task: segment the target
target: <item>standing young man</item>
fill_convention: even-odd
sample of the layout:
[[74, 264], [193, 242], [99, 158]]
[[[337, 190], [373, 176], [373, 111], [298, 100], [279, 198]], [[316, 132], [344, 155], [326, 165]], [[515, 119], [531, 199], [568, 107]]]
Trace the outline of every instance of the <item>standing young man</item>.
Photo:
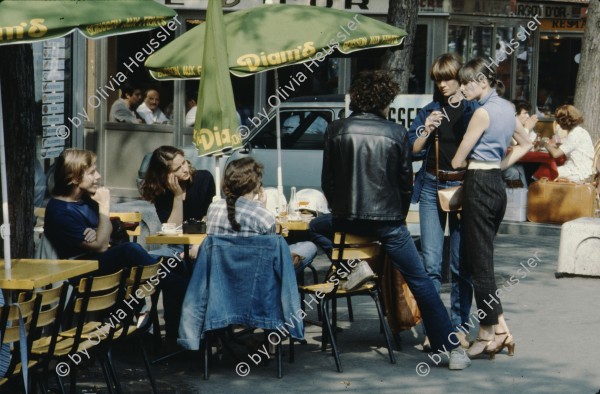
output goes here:
[[402, 273], [417, 302], [423, 318], [433, 351], [450, 351], [449, 368], [456, 370], [464, 369], [471, 364], [465, 352], [457, 349], [459, 342], [444, 306], [431, 279], [427, 275], [405, 222], [411, 199], [413, 178], [410, 146], [407, 131], [403, 126], [386, 120], [390, 105], [399, 91], [399, 87], [385, 71], [368, 71], [360, 74], [352, 84], [350, 91], [352, 116], [330, 123], [326, 133], [322, 174], [322, 187], [331, 208], [333, 229], [361, 235], [374, 235], [378, 237], [397, 270]]

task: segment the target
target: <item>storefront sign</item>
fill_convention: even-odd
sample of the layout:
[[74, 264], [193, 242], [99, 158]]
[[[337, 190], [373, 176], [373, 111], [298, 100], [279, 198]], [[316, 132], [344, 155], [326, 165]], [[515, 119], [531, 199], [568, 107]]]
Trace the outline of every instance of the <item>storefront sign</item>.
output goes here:
[[[283, 4], [306, 5], [346, 10], [364, 14], [381, 14], [386, 15], [388, 12], [389, 0], [273, 0], [273, 4]], [[173, 8], [179, 9], [207, 10], [208, 0], [161, 0], [160, 3]], [[265, 4], [263, 0], [222, 0], [222, 8], [228, 11], [246, 9]]]
[[541, 29], [543, 31], [566, 31], [583, 32], [586, 24], [586, 20], [562, 19], [546, 19], [542, 20]]
[[52, 114], [54, 115], [42, 116], [42, 125], [60, 125], [64, 124], [64, 114]]
[[64, 70], [54, 70], [50, 71], [46, 71], [42, 73], [42, 79], [44, 82], [47, 81], [63, 81], [65, 78], [65, 74]]
[[[42, 91], [45, 92], [63, 92], [64, 90], [64, 81], [61, 81], [57, 82], [44, 82], [42, 85]], [[62, 100], [54, 100], [57, 101], [64, 101], [64, 95]]]
[[42, 110], [43, 114], [60, 114], [64, 113], [64, 105], [63, 103], [60, 103], [56, 104], [42, 105]]
[[65, 145], [65, 139], [58, 137], [53, 137], [43, 138], [42, 143], [42, 147], [44, 148], [57, 147], [64, 147]]
[[42, 102], [45, 103], [49, 103], [64, 102], [65, 95], [64, 92], [54, 92], [56, 93], [43, 94], [42, 97]]
[[43, 70], [64, 70], [65, 68], [65, 60], [63, 59], [58, 59], [54, 58], [52, 59], [44, 60], [43, 65]]
[[388, 119], [401, 124], [408, 130], [421, 108], [432, 101], [432, 95], [428, 94], [416, 95], [410, 95], [398, 95], [391, 104]]
[[57, 157], [61, 154], [65, 147], [63, 146], [59, 146], [61, 147], [54, 147], [42, 148], [41, 151], [41, 158], [44, 159], [56, 158]]
[[531, 3], [518, 3], [516, 9], [516, 15], [524, 17], [532, 17], [537, 15], [540, 18], [567, 19], [579, 19], [582, 14], [582, 7], [579, 5], [555, 5]]

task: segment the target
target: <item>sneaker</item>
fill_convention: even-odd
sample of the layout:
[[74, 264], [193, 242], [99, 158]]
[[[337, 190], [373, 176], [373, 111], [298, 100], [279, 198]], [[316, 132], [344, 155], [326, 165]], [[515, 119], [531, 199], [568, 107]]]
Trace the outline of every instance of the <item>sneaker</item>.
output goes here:
[[343, 289], [349, 291], [357, 288], [361, 286], [368, 281], [375, 277], [374, 273], [366, 261], [360, 261], [357, 267], [348, 275], [348, 281], [344, 284]]
[[463, 370], [471, 365], [471, 361], [467, 355], [464, 349], [456, 348], [451, 351], [449, 359], [449, 370]]

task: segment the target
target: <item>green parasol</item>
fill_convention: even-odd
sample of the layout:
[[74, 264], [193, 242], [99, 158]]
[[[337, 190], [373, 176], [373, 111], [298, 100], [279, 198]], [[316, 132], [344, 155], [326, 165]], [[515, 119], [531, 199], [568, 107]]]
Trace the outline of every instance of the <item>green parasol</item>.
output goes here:
[[[329, 8], [310, 6], [280, 4], [282, 5], [265, 5], [230, 13], [224, 16], [227, 47], [229, 54], [228, 68], [235, 76], [246, 76], [284, 66], [314, 61], [318, 63], [327, 54], [336, 49], [345, 54], [365, 49], [400, 45], [407, 32], [403, 30], [363, 15]], [[201, 24], [182, 35], [149, 57], [145, 64], [155, 79], [187, 79], [200, 78], [202, 71], [203, 50], [199, 50], [205, 41], [206, 29], [205, 24]]]
[[194, 143], [198, 150], [199, 156], [213, 154], [217, 155], [216, 168], [216, 197], [220, 199], [220, 191], [219, 156], [224, 152], [242, 147], [242, 139], [238, 130], [239, 126], [229, 71], [219, 65], [227, 63], [227, 43], [219, 39], [225, 35], [225, 29], [221, 4], [221, 0], [209, 0], [205, 27], [206, 31], [204, 45], [202, 67], [204, 74], [199, 91], [196, 117], [194, 129]]

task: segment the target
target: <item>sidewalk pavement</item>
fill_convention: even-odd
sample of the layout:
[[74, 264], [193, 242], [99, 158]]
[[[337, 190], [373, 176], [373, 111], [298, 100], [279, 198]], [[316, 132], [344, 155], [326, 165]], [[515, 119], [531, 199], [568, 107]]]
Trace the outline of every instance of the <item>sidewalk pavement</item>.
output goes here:
[[[449, 371], [445, 355], [439, 366], [419, 348], [423, 338], [420, 328], [400, 333], [402, 349], [396, 352], [397, 364], [390, 365], [383, 337], [379, 332], [377, 313], [370, 297], [354, 298], [354, 323], [348, 322], [345, 302], [338, 303], [339, 324], [344, 330], [337, 335], [344, 373], [337, 373], [331, 352], [320, 352], [320, 327], [308, 325], [306, 329], [307, 345], [296, 344], [295, 364], [289, 364], [284, 357], [283, 379], [277, 379], [275, 362], [265, 366], [255, 366], [244, 347], [236, 347], [238, 361], [227, 355], [221, 360], [211, 361], [209, 381], [202, 380], [201, 354], [189, 352], [153, 367], [161, 393], [316, 393], [339, 393], [344, 392], [369, 393], [600, 393], [600, 378], [597, 373], [600, 362], [600, 341], [597, 336], [600, 326], [600, 280], [591, 278], [571, 278], [555, 279], [554, 275], [557, 265], [560, 226], [520, 225], [503, 225], [495, 243], [495, 262], [498, 287], [507, 287], [502, 299], [506, 319], [516, 342], [515, 357], [507, 356], [506, 349], [493, 360], [475, 359], [467, 370]], [[140, 357], [126, 348], [116, 353], [123, 389], [131, 393], [150, 393]], [[85, 393], [106, 392], [101, 375], [93, 373], [80, 380]], [[250, 368], [249, 374], [242, 378], [235, 372], [236, 363], [246, 361]], [[325, 269], [328, 261], [321, 254], [315, 263], [320, 272]], [[445, 291], [442, 295], [445, 305], [449, 304], [449, 294]], [[519, 281], [511, 286], [508, 280], [513, 275]], [[476, 336], [477, 327], [470, 333]]]

